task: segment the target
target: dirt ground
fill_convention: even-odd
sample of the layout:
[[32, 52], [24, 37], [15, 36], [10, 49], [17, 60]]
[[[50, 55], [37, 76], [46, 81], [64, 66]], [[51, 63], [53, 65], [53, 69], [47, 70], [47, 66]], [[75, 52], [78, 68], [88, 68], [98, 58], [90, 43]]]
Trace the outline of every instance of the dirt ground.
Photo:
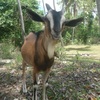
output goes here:
[[[58, 61], [53, 65], [51, 73], [49, 77], [49, 82], [48, 80], [49, 86], [47, 87], [47, 91], [48, 99], [51, 100], [100, 100], [100, 65], [96, 63], [86, 63], [81, 62], [75, 63], [77, 62], [70, 63], [70, 64], [66, 62], [66, 64], [62, 63], [59, 61]], [[22, 79], [22, 71], [21, 64], [16, 66], [16, 63], [15, 65], [13, 60], [9, 61], [0, 62], [0, 100], [31, 100], [32, 94], [32, 79], [31, 68], [27, 67], [27, 86], [28, 92], [27, 94], [23, 94], [21, 91]], [[38, 94], [39, 100], [41, 100], [42, 89], [38, 89]]]

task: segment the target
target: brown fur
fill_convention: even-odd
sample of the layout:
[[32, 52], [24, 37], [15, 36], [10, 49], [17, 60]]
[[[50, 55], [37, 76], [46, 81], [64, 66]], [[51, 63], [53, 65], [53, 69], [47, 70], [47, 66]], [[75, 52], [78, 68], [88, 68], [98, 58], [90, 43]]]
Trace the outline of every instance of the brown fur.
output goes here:
[[50, 58], [48, 56], [46, 48], [46, 45], [48, 45], [48, 42], [52, 41], [51, 37], [50, 39], [49, 36], [48, 37], [47, 33], [43, 33], [43, 32], [38, 36], [37, 37], [34, 33], [30, 32], [32, 33], [29, 33], [28, 37], [27, 35], [24, 41], [24, 43], [21, 49], [21, 51], [24, 62], [28, 63], [28, 64], [33, 66], [35, 70], [36, 69], [39, 73], [39, 71], [45, 71], [49, 69], [53, 64], [54, 60], [54, 57]]

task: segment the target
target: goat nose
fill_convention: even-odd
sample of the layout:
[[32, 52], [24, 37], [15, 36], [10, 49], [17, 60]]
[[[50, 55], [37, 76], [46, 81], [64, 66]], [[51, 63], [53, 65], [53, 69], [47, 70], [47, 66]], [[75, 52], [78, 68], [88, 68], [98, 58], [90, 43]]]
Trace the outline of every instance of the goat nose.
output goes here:
[[54, 29], [55, 34], [56, 33], [60, 33], [60, 30]]

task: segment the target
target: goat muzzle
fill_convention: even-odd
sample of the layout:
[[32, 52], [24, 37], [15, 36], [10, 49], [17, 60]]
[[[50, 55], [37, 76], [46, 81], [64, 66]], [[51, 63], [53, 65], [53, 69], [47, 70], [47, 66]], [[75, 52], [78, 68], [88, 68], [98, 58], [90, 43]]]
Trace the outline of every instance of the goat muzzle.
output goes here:
[[60, 41], [60, 35], [52, 35], [52, 38], [57, 41]]

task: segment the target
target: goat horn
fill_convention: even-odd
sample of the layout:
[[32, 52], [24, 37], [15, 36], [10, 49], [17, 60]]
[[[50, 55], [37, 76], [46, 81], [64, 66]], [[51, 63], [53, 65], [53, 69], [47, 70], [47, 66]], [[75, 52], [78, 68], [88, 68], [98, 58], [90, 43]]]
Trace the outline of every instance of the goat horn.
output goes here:
[[48, 11], [52, 9], [49, 4], [46, 3], [46, 7]]

